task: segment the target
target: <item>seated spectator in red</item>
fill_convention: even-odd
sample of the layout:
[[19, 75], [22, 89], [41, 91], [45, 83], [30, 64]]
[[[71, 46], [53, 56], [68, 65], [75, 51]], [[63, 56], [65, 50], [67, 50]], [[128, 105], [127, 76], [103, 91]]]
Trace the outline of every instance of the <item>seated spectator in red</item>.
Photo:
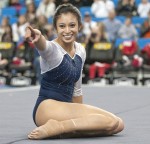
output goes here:
[[[89, 50], [94, 48], [94, 44], [96, 43], [100, 43], [101, 41], [101, 43], [105, 42], [103, 43], [107, 42], [105, 43], [109, 42], [108, 35], [105, 30], [105, 27], [103, 23], [98, 23], [97, 27], [96, 27], [92, 29], [91, 37], [90, 37], [87, 49], [88, 49], [87, 53], [87, 57], [90, 57], [88, 56], [89, 54], [90, 56], [91, 50]], [[91, 61], [92, 63], [89, 67], [89, 78], [92, 79], [96, 78], [96, 73], [98, 73], [98, 77], [103, 77], [105, 74], [106, 70], [107, 70], [111, 68], [111, 64], [104, 62], [96, 61], [98, 60], [94, 61], [93, 60]]]
[[137, 8], [135, 1], [136, 0], [119, 0], [117, 7], [116, 6], [117, 15], [124, 16], [129, 16], [127, 15], [133, 16], [137, 16], [138, 15]]
[[132, 23], [131, 17], [126, 17], [125, 23], [122, 25], [118, 32], [118, 37], [125, 39], [137, 39], [138, 37], [138, 33], [135, 27]]
[[141, 37], [148, 38], [150, 38], [150, 10], [148, 13], [148, 17], [144, 22], [141, 27]]

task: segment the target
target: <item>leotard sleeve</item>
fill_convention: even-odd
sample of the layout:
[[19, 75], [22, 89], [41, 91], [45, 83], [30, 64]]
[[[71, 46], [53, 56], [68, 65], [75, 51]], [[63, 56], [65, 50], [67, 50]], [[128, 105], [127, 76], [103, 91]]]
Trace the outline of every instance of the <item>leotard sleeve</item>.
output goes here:
[[82, 68], [79, 80], [75, 83], [73, 96], [81, 96], [82, 94], [82, 87], [81, 89], [82, 81], [82, 72], [84, 64], [86, 58], [86, 54], [85, 49], [81, 44], [77, 44], [79, 45], [78, 50], [80, 52], [78, 52], [82, 59]]
[[42, 51], [38, 50], [38, 51], [40, 55], [40, 62], [41, 72], [42, 74], [52, 69], [53, 69], [58, 66], [61, 62], [63, 58], [64, 53], [63, 55], [62, 51], [61, 53], [58, 46], [52, 41], [46, 41], [46, 48]]

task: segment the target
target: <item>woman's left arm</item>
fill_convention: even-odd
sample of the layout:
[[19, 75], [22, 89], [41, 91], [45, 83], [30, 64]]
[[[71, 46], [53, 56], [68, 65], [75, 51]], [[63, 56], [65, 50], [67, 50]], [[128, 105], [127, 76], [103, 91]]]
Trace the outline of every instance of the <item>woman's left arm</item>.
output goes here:
[[73, 96], [72, 101], [74, 103], [82, 103], [83, 101], [83, 96], [82, 95], [80, 96]]
[[[74, 90], [72, 100], [73, 103], [83, 103], [83, 97], [81, 85], [82, 85], [82, 69], [81, 71], [79, 80], [75, 83], [74, 88]], [[81, 56], [83, 61], [82, 64], [82, 68], [83, 70], [83, 66], [86, 58], [85, 48], [84, 48], [80, 45], [81, 46], [80, 49], [82, 52], [82, 56]]]

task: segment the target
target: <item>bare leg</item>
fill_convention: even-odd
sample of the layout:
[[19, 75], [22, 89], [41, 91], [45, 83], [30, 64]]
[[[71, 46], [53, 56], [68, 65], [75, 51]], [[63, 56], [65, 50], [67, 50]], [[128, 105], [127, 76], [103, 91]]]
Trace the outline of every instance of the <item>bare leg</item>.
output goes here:
[[78, 131], [94, 131], [100, 131], [98, 130], [104, 131], [108, 131], [116, 129], [118, 125], [118, 124], [117, 120], [114, 124], [114, 121], [111, 120], [111, 118], [107, 118], [104, 116], [100, 114], [92, 114], [94, 115], [90, 115], [84, 116], [80, 118], [73, 119], [62, 121], [50, 120], [49, 119], [47, 123], [41, 126], [32, 132], [29, 136], [29, 138], [37, 139], [41, 139], [50, 137], [62, 134], [67, 133]]
[[[74, 132], [85, 132], [85, 134], [91, 134], [107, 135], [111, 135], [120, 132], [123, 128], [123, 121], [122, 123], [120, 119], [114, 115], [108, 112], [92, 106], [81, 104], [73, 104], [55, 101], [53, 100], [46, 100], [41, 103], [37, 111], [36, 118], [37, 125], [41, 126], [37, 128], [30, 133], [28, 137], [31, 139], [41, 139], [56, 136], [62, 134]], [[51, 110], [53, 111], [48, 111]]]

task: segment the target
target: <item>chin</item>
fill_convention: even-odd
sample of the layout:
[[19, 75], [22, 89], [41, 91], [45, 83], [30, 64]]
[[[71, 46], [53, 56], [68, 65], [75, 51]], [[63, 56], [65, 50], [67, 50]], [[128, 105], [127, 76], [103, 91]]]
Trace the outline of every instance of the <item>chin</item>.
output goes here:
[[75, 41], [75, 39], [73, 38], [68, 40], [64, 39], [63, 38], [63, 42], [66, 43], [71, 43]]

